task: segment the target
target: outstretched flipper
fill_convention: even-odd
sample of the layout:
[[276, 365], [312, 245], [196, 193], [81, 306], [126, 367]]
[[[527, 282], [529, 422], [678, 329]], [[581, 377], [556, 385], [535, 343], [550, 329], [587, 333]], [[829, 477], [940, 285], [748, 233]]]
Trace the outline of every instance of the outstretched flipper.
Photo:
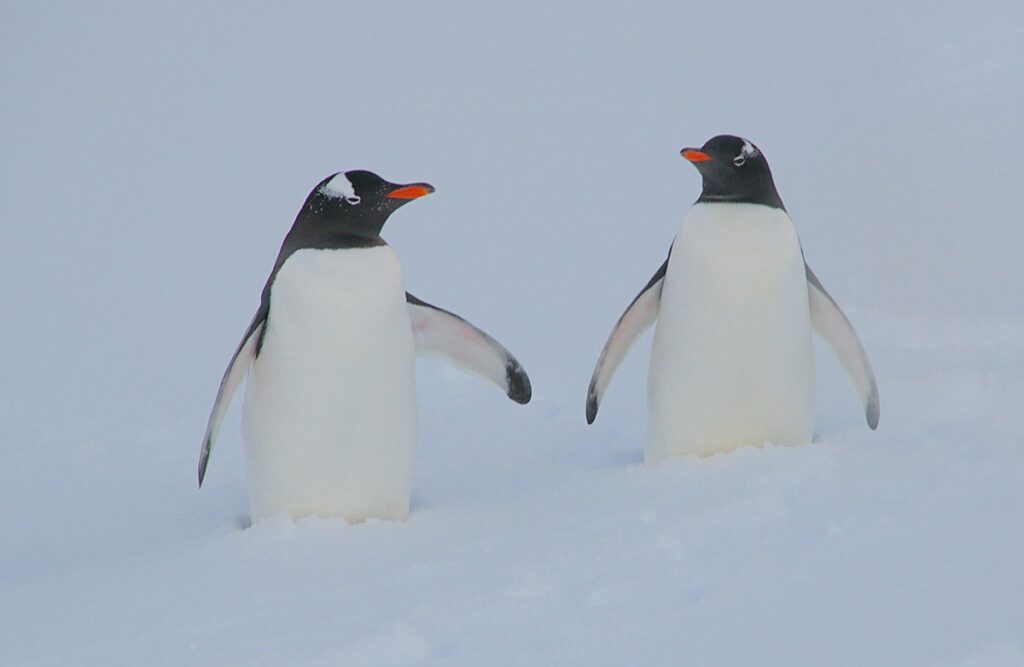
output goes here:
[[851, 324], [836, 303], [827, 292], [808, 265], [804, 264], [808, 285], [810, 312], [813, 328], [828, 344], [837, 356], [852, 381], [861, 400], [869, 427], [873, 430], [877, 428], [880, 409], [878, 387], [867, 355], [855, 333]]
[[209, 457], [223, 420], [235, 391], [256, 357], [262, 340], [262, 334], [267, 317], [268, 309], [264, 304], [258, 311], [248, 328], [226, 369], [222, 379], [208, 423], [202, 447], [198, 468], [198, 479], [200, 488], [204, 479]]
[[491, 382], [506, 392], [507, 396], [517, 403], [524, 404], [530, 401], [532, 394], [530, 381], [524, 368], [510, 352], [494, 339], [459, 316], [425, 302], [407, 292], [406, 296], [417, 353], [438, 354], [458, 366]]
[[659, 311], [664, 278], [667, 270], [668, 260], [667, 258], [641, 292], [637, 295], [617, 322], [604, 347], [594, 370], [587, 394], [586, 411], [587, 424], [592, 424], [595, 420], [599, 405], [615, 371], [622, 362], [635, 340], [656, 321]]

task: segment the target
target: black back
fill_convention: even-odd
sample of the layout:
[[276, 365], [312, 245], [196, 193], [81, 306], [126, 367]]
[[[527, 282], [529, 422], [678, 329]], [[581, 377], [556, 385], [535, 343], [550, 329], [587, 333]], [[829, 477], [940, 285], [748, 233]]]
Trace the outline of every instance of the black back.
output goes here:
[[750, 142], [742, 138], [730, 135], [720, 135], [708, 140], [701, 149], [683, 149], [682, 153], [696, 150], [710, 158], [698, 161], [690, 160], [702, 175], [704, 189], [696, 202], [720, 202], [760, 204], [785, 210], [784, 205], [776, 189], [770, 169], [762, 152]]

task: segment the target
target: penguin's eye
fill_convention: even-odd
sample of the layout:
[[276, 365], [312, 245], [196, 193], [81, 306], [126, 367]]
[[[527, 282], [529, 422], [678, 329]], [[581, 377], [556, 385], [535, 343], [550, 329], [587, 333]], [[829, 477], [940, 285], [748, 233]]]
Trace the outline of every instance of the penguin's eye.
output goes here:
[[739, 154], [733, 160], [733, 164], [737, 167], [743, 166], [747, 160], [756, 157], [759, 153], [758, 149], [752, 145], [749, 141], [744, 140], [744, 143]]
[[354, 185], [348, 177], [347, 173], [338, 173], [323, 185], [321, 191], [325, 196], [336, 199], [342, 199], [350, 205], [354, 206], [360, 204], [361, 198], [356, 194]]

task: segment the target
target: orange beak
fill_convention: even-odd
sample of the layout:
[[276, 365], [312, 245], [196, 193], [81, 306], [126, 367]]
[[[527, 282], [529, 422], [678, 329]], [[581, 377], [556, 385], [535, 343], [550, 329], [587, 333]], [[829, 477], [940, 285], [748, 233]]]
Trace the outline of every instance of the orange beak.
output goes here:
[[418, 198], [434, 192], [434, 188], [427, 184], [414, 184], [400, 187], [390, 192], [386, 196], [389, 198], [409, 200]]
[[681, 151], [681, 155], [686, 159], [692, 163], [710, 161], [713, 159], [705, 152], [695, 149], [687, 148]]

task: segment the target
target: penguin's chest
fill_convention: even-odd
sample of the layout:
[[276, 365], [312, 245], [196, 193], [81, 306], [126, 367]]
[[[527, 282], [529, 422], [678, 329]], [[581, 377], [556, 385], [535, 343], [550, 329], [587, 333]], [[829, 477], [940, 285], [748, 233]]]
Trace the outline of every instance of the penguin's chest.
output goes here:
[[279, 382], [277, 389], [301, 397], [303, 402], [339, 404], [344, 397], [349, 402], [372, 404], [377, 395], [389, 393], [391, 380], [412, 373], [413, 341], [400, 268], [392, 250], [386, 245], [370, 248], [331, 250], [306, 249], [295, 252], [279, 270], [272, 288], [267, 329], [256, 365], [270, 371], [271, 366]]
[[244, 420], [251, 496], [254, 518], [284, 511], [293, 514], [339, 515], [354, 521], [371, 516], [403, 516], [406, 510], [416, 434], [414, 345], [399, 263], [388, 245], [361, 249], [327, 250], [306, 249], [295, 252], [278, 271], [272, 286], [269, 315], [261, 351], [253, 365], [247, 389]]
[[806, 278], [799, 242], [789, 217], [781, 210], [751, 204], [697, 204], [689, 212], [675, 241], [666, 276], [652, 354], [649, 388], [650, 420], [647, 456], [657, 459], [675, 453], [710, 453], [768, 441], [793, 445], [811, 439], [814, 396], [813, 357]]

